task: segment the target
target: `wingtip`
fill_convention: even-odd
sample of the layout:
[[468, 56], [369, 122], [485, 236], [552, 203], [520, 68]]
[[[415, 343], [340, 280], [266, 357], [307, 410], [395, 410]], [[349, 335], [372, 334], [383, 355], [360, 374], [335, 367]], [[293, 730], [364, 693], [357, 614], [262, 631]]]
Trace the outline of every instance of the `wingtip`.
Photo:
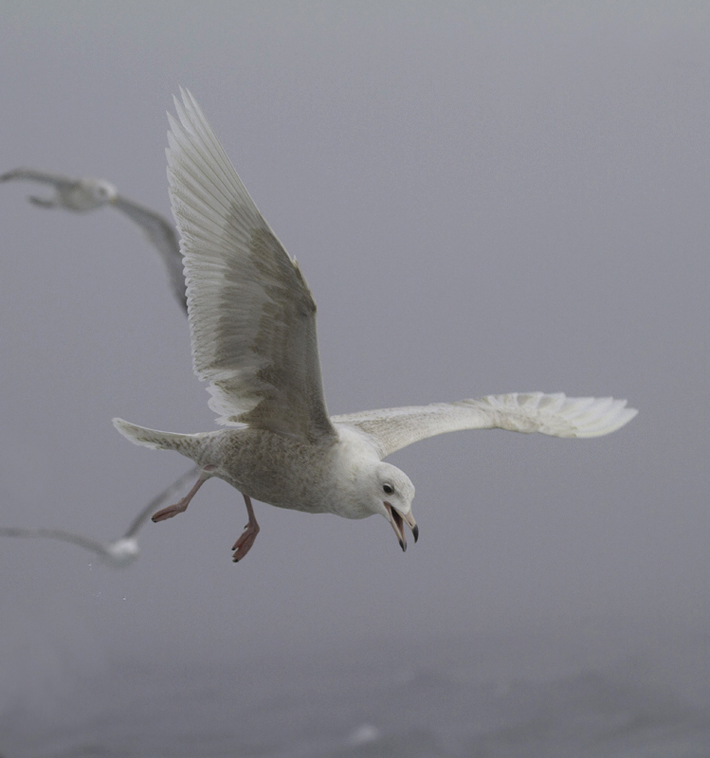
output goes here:
[[[621, 415], [620, 422], [621, 422], [617, 428], [620, 428], [630, 422], [634, 418], [638, 415], [639, 411], [635, 408], [629, 407], [622, 407], [620, 417]], [[624, 406], [625, 406], [627, 401], [624, 401]]]
[[630, 422], [638, 413], [637, 409], [627, 407], [627, 400], [621, 400], [610, 397], [608, 398], [600, 398], [578, 417], [573, 420], [579, 425], [580, 432], [577, 436], [584, 437], [590, 437], [603, 436], [617, 431]]

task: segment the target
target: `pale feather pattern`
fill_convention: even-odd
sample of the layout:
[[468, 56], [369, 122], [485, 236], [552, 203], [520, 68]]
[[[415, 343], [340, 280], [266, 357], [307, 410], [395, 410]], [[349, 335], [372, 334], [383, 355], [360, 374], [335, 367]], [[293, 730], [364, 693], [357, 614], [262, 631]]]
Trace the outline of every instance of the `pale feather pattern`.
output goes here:
[[315, 302], [296, 262], [290, 258], [255, 205], [191, 94], [182, 90], [183, 104], [174, 99], [181, 125], [170, 116], [168, 167], [171, 202], [181, 236], [181, 248], [185, 263], [194, 368], [197, 376], [210, 382], [210, 407], [219, 415], [219, 424], [247, 423], [252, 427], [311, 441], [335, 434], [326, 410], [317, 346]]
[[622, 427], [637, 414], [637, 410], [625, 407], [627, 401], [610, 398], [568, 398], [562, 393], [547, 394], [540, 392], [493, 395], [451, 403], [438, 403], [425, 406], [393, 408], [332, 416], [333, 423], [353, 426], [365, 433], [373, 441], [381, 459], [417, 441], [444, 433], [463, 430], [497, 428], [525, 433], [538, 432], [552, 436], [567, 438], [586, 438], [606, 435]]

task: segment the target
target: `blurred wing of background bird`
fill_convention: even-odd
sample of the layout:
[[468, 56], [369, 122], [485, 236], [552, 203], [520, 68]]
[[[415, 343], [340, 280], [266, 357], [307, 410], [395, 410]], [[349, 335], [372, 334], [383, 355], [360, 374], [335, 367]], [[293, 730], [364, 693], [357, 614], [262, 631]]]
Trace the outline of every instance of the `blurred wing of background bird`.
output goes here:
[[122, 557], [116, 555], [116, 548], [122, 543], [136, 539], [137, 533], [150, 516], [179, 491], [187, 482], [193, 480], [199, 470], [195, 465], [182, 475], [148, 503], [132, 521], [124, 535], [113, 541], [101, 541], [94, 538], [60, 529], [44, 528], [30, 528], [0, 527], [0, 537], [43, 538], [54, 539], [71, 543], [92, 551], [107, 562], [116, 566], [127, 565], [137, 554], [137, 543], [134, 555], [129, 554]]
[[[19, 168], [0, 175], [0, 182], [15, 180], [29, 180], [51, 185], [57, 190], [54, 198], [41, 198], [30, 195], [29, 200], [35, 205], [46, 208], [59, 208], [76, 212], [87, 212], [107, 205], [115, 207], [141, 228], [148, 240], [158, 251], [168, 272], [172, 291], [186, 314], [187, 311], [186, 287], [179, 244], [174, 225], [163, 216], [117, 193], [114, 186], [105, 180], [89, 178], [77, 178], [25, 168]], [[92, 190], [101, 185], [109, 190], [104, 196], [98, 196]]]

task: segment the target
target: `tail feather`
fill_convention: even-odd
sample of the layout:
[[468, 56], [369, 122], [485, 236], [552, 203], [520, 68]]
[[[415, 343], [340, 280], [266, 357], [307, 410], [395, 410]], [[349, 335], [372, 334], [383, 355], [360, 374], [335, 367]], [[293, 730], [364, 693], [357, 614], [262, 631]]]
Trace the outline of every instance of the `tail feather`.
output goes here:
[[155, 449], [174, 450], [186, 454], [188, 449], [194, 448], [197, 435], [183, 434], [155, 430], [135, 425], [118, 418], [113, 418], [113, 425], [122, 435], [135, 444]]

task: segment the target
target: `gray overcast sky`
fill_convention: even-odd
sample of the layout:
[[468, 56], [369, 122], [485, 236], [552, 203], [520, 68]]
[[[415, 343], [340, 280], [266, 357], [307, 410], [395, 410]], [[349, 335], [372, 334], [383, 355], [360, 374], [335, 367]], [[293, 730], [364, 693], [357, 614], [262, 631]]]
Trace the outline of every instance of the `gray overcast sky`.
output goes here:
[[[332, 413], [530, 390], [627, 397], [641, 414], [621, 432], [595, 441], [569, 441], [497, 432], [460, 433], [426, 441], [392, 456], [415, 482], [420, 541], [403, 556], [385, 520], [349, 521], [255, 506], [263, 530], [249, 558], [235, 567], [229, 549], [246, 521], [242, 498], [221, 481], [208, 482], [184, 517], [144, 528], [141, 559], [127, 571], [114, 573], [67, 544], [9, 541], [0, 543], [0, 707], [17, 693], [17, 681], [47, 685], [59, 652], [96, 661], [131, 648], [202, 660], [217, 655], [254, 656], [270, 645], [285, 652], [371, 636], [391, 639], [602, 619], [693, 627], [708, 622], [708, 320], [710, 7], [705, 3], [204, 2], [32, 3], [1, 1], [0, 172], [21, 166], [110, 179], [127, 196], [169, 215], [164, 149], [171, 98], [181, 84], [193, 91], [258, 205], [291, 254], [297, 256], [319, 305], [319, 339], [327, 399]], [[204, 388], [192, 374], [186, 320], [173, 300], [158, 258], [128, 221], [107, 209], [84, 217], [34, 208], [23, 199], [33, 188], [14, 183], [0, 187], [0, 488], [2, 525], [57, 526], [107, 538], [119, 535], [143, 503], [190, 465], [184, 458], [130, 446], [110, 425], [113, 416], [172, 431], [193, 432], [215, 428]]]

